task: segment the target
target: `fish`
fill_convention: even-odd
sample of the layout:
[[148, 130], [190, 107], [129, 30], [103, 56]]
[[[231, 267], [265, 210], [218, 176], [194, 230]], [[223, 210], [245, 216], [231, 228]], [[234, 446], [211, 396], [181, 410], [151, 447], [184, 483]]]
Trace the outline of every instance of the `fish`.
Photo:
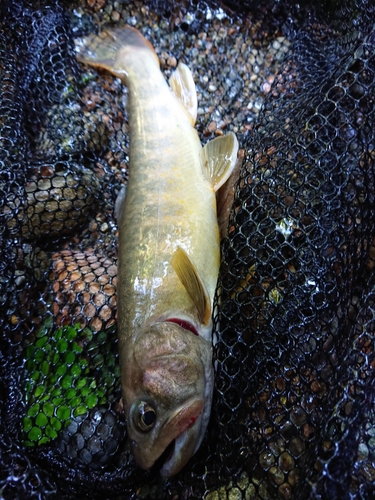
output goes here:
[[167, 83], [161, 71], [158, 56], [150, 43], [135, 27], [123, 26], [78, 40], [76, 46], [78, 60], [93, 67], [106, 70], [122, 80], [127, 87], [130, 140], [128, 182], [125, 196], [117, 200], [118, 246], [117, 320], [122, 397], [127, 424], [127, 431], [135, 460], [141, 468], [148, 469], [159, 463], [161, 476], [169, 477], [179, 472], [200, 447], [210, 418], [214, 379], [212, 352], [212, 318], [213, 304], [220, 263], [220, 243], [216, 205], [216, 192], [229, 179], [237, 160], [238, 142], [233, 132], [209, 141], [203, 148], [194, 125], [197, 115], [197, 95], [192, 73], [181, 61]]

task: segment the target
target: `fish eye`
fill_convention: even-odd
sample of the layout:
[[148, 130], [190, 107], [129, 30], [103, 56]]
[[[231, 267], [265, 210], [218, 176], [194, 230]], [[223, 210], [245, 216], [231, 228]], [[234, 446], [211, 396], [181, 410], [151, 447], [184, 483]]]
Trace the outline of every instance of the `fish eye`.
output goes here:
[[153, 428], [156, 421], [156, 412], [154, 408], [148, 403], [144, 402], [140, 402], [137, 407], [136, 411], [133, 415], [133, 419], [134, 423], [141, 431], [145, 432], [150, 430]]

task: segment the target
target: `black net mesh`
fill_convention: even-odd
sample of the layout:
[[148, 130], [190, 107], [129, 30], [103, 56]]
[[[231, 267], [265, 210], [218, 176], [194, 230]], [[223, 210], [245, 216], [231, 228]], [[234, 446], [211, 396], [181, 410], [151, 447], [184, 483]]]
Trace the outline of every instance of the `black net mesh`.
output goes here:
[[[3, 0], [0, 5], [0, 319], [1, 327], [0, 402], [0, 493], [5, 500], [37, 498], [160, 499], [372, 499], [375, 494], [374, 336], [375, 318], [375, 215], [374, 158], [375, 9], [371, 1], [315, 2], [305, 6], [294, 1], [196, 2], [81, 0], [60, 3], [56, 0]], [[126, 181], [128, 158], [127, 91], [116, 78], [80, 66], [75, 60], [74, 39], [106, 26], [126, 23], [138, 27], [154, 45], [167, 78], [181, 59], [192, 69], [198, 92], [198, 131], [203, 142], [228, 130], [236, 131], [244, 158], [222, 253], [215, 312], [215, 388], [212, 418], [201, 448], [177, 477], [162, 481], [156, 468], [144, 473], [135, 465], [129, 447], [121, 404], [116, 332], [117, 229], [113, 212], [117, 193]]]

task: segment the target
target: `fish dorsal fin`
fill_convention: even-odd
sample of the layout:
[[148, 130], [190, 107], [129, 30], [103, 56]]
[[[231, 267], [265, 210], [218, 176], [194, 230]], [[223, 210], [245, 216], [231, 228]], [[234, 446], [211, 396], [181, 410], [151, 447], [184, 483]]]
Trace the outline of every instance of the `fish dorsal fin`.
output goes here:
[[169, 83], [174, 93], [186, 111], [193, 126], [195, 124], [197, 116], [197, 97], [195, 85], [190, 69], [184, 63], [180, 62], [177, 67], [177, 68], [172, 74], [169, 80]]
[[209, 296], [195, 266], [186, 252], [182, 248], [178, 246], [171, 260], [171, 264], [178, 277], [185, 288], [189, 296], [192, 300], [197, 308], [200, 321], [204, 324], [208, 324], [211, 316], [211, 309]]
[[215, 192], [224, 184], [231, 174], [236, 164], [238, 149], [238, 142], [234, 132], [230, 132], [224, 136], [220, 136], [207, 143], [202, 149], [200, 153], [200, 158], [204, 175], [211, 183]]

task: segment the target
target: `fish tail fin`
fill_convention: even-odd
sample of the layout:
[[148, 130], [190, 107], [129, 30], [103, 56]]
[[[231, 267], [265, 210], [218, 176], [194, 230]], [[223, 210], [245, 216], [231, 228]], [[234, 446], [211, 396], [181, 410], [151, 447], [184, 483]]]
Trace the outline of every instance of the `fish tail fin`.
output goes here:
[[106, 29], [99, 35], [92, 34], [86, 37], [75, 40], [77, 59], [81, 62], [96, 68], [104, 69], [121, 78], [126, 80], [126, 60], [127, 56], [136, 56], [139, 61], [141, 51], [144, 54], [151, 55], [160, 66], [158, 57], [150, 42], [137, 29], [130, 26], [124, 26], [119, 28]]

